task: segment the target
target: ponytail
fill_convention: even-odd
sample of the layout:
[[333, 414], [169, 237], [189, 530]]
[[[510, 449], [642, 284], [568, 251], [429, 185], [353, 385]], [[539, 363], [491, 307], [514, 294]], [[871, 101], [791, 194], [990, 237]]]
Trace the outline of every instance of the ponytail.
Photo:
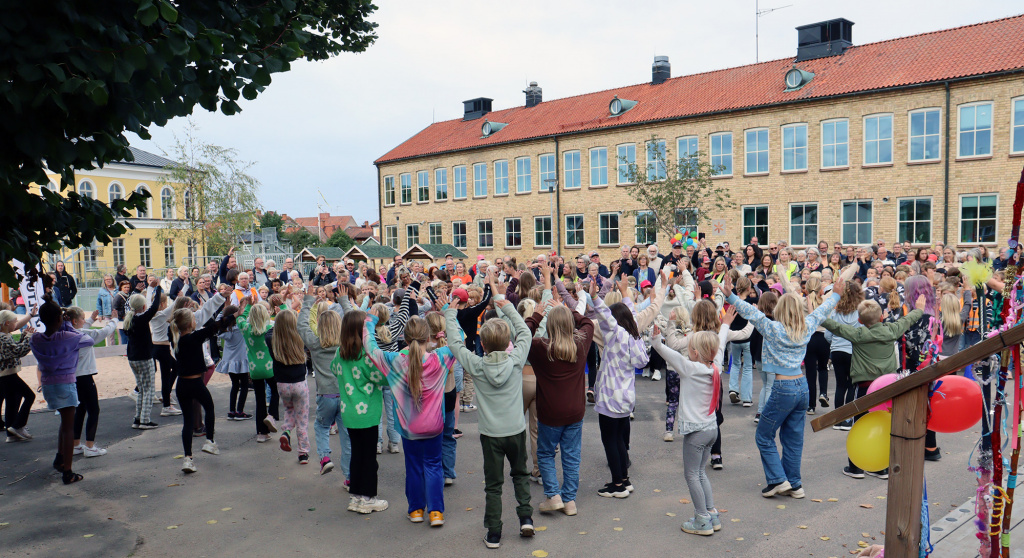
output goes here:
[[408, 345], [408, 362], [409, 372], [407, 380], [409, 390], [415, 404], [419, 407], [423, 389], [422, 382], [423, 362], [426, 352], [425, 348], [430, 330], [426, 320], [417, 316], [412, 316], [406, 324], [405, 333], [405, 338]]
[[131, 330], [133, 319], [135, 315], [144, 311], [146, 304], [146, 300], [144, 296], [140, 294], [133, 294], [128, 301], [124, 323], [124, 330], [129, 331]]

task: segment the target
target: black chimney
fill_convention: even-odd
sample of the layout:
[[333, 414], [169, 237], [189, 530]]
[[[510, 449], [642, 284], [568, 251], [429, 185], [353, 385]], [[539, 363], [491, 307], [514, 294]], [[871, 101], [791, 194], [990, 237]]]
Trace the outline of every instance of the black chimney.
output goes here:
[[491, 110], [492, 99], [486, 98], [478, 98], [464, 101], [464, 121], [477, 119], [492, 111]]
[[655, 56], [653, 65], [652, 66], [652, 84], [655, 85], [662, 83], [671, 77], [671, 68], [668, 56]]
[[530, 82], [528, 88], [524, 90], [526, 97], [526, 107], [529, 108], [537, 105], [542, 102], [542, 88], [538, 86], [538, 82]]
[[798, 50], [795, 62], [840, 55], [848, 48], [852, 46], [852, 27], [855, 23], [842, 18], [797, 27], [798, 35]]

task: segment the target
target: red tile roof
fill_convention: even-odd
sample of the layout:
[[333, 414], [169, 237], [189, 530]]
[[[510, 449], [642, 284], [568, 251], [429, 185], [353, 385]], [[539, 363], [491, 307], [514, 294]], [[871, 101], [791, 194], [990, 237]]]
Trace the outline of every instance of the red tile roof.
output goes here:
[[[531, 108], [520, 106], [488, 113], [485, 117], [465, 122], [460, 119], [434, 123], [376, 160], [376, 164], [459, 150], [484, 147], [564, 134], [683, 118], [705, 114], [817, 99], [1024, 69], [1024, 14], [994, 21], [851, 47], [841, 55], [801, 62], [795, 66], [816, 76], [800, 90], [785, 93], [784, 75], [794, 64], [795, 57], [675, 78], [658, 85], [647, 83], [543, 102]], [[615, 95], [622, 99], [639, 101], [635, 107], [617, 117], [610, 117], [608, 106]], [[481, 138], [481, 127], [485, 119], [508, 125], [487, 138]]]

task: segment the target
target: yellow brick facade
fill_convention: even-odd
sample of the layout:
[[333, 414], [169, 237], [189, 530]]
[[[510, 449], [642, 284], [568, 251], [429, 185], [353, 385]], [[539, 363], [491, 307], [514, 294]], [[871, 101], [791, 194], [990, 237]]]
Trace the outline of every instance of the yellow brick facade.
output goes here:
[[[817, 240], [841, 243], [843, 201], [862, 200], [871, 202], [870, 238], [895, 242], [898, 230], [900, 201], [919, 196], [931, 201], [930, 239], [917, 245], [941, 243], [968, 247], [977, 243], [961, 242], [961, 196], [972, 194], [997, 194], [996, 234], [988, 246], [1004, 246], [1011, 227], [1014, 192], [1024, 161], [1023, 153], [1013, 153], [1012, 125], [1024, 126], [1024, 117], [1013, 118], [1013, 101], [1024, 94], [1024, 83], [1017, 76], [951, 83], [949, 90], [949, 159], [947, 164], [947, 89], [941, 84], [881, 93], [874, 93], [613, 130], [597, 131], [379, 164], [382, 238], [386, 242], [397, 228], [397, 247], [401, 252], [408, 247], [407, 224], [419, 223], [419, 243], [428, 242], [429, 224], [440, 223], [442, 242], [453, 243], [452, 222], [465, 221], [467, 236], [465, 251], [472, 259], [478, 254], [513, 254], [525, 259], [553, 249], [570, 256], [595, 248], [601, 251], [604, 262], [618, 254], [618, 245], [635, 243], [634, 217], [620, 216], [618, 242], [599, 246], [599, 215], [641, 208], [617, 182], [616, 145], [636, 144], [636, 163], [643, 166], [645, 157], [644, 142], [655, 136], [665, 140], [674, 157], [677, 138], [696, 135], [703, 157], [709, 157], [711, 134], [732, 132], [732, 175], [725, 180], [736, 207], [718, 214], [701, 216], [700, 230], [707, 233], [710, 245], [727, 240], [735, 247], [747, 241], [742, 232], [744, 206], [768, 206], [768, 238], [759, 238], [760, 244], [791, 238], [790, 214], [793, 204], [817, 204]], [[991, 156], [958, 158], [960, 107], [977, 102], [992, 103]], [[939, 160], [923, 163], [909, 161], [910, 112], [927, 108], [939, 109]], [[553, 193], [540, 193], [540, 155], [557, 152], [559, 200], [556, 247], [536, 246], [534, 240], [534, 217], [552, 215]], [[865, 117], [892, 114], [892, 164], [865, 165]], [[848, 166], [838, 169], [822, 169], [822, 122], [834, 119], [848, 120]], [[807, 171], [782, 172], [782, 127], [799, 123], [807, 124]], [[755, 177], [745, 172], [745, 130], [767, 128], [769, 172]], [[607, 147], [608, 186], [590, 187], [590, 149]], [[585, 246], [566, 246], [565, 216], [583, 214]], [[565, 189], [565, 152], [580, 151], [580, 189]], [[530, 157], [531, 185], [529, 194], [516, 194], [516, 158]], [[505, 245], [505, 218], [521, 218], [522, 247], [514, 248]], [[495, 195], [495, 161], [508, 161], [509, 194]], [[494, 243], [492, 250], [478, 247], [477, 221], [492, 219]], [[474, 198], [474, 167], [477, 162], [487, 164], [487, 196]], [[454, 167], [466, 166], [467, 198], [454, 200]], [[437, 200], [434, 169], [447, 168], [448, 200]], [[417, 203], [418, 172], [427, 171], [430, 201]], [[413, 202], [401, 204], [401, 175], [409, 173]], [[385, 185], [391, 176], [395, 184], [395, 205], [385, 204]], [[715, 234], [710, 220], [726, 220], [723, 234]], [[944, 172], [949, 164], [948, 206], [945, 202]], [[667, 243], [663, 236], [658, 239], [663, 249]]]

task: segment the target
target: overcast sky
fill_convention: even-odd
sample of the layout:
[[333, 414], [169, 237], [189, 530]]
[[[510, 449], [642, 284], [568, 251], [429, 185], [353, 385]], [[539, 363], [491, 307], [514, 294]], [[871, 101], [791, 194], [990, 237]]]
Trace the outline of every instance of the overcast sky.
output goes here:
[[[274, 75], [273, 82], [256, 101], [240, 101], [244, 112], [230, 117], [198, 109], [193, 117], [203, 141], [237, 149], [242, 158], [256, 162], [252, 172], [261, 182], [260, 200], [265, 209], [296, 216], [313, 216], [320, 210], [371, 222], [377, 219], [376, 170], [372, 161], [432, 123], [462, 117], [463, 99], [493, 97], [495, 110], [525, 103], [522, 91], [529, 81], [538, 81], [547, 100], [650, 81], [653, 55], [669, 55], [673, 77], [755, 63], [755, 0], [624, 2], [598, 0], [518, 1], [378, 1], [379, 8], [372, 16], [379, 38], [364, 54], [344, 54], [323, 63], [295, 63], [291, 72]], [[760, 16], [760, 61], [796, 56], [796, 26], [841, 17], [854, 21], [853, 40], [855, 45], [1002, 18], [1024, 11], [1019, 1], [987, 0], [983, 2], [900, 0], [760, 0], [760, 9], [789, 6]], [[152, 130], [152, 142], [129, 135], [133, 145], [159, 154], [173, 146], [173, 136], [185, 127], [184, 118]]]

